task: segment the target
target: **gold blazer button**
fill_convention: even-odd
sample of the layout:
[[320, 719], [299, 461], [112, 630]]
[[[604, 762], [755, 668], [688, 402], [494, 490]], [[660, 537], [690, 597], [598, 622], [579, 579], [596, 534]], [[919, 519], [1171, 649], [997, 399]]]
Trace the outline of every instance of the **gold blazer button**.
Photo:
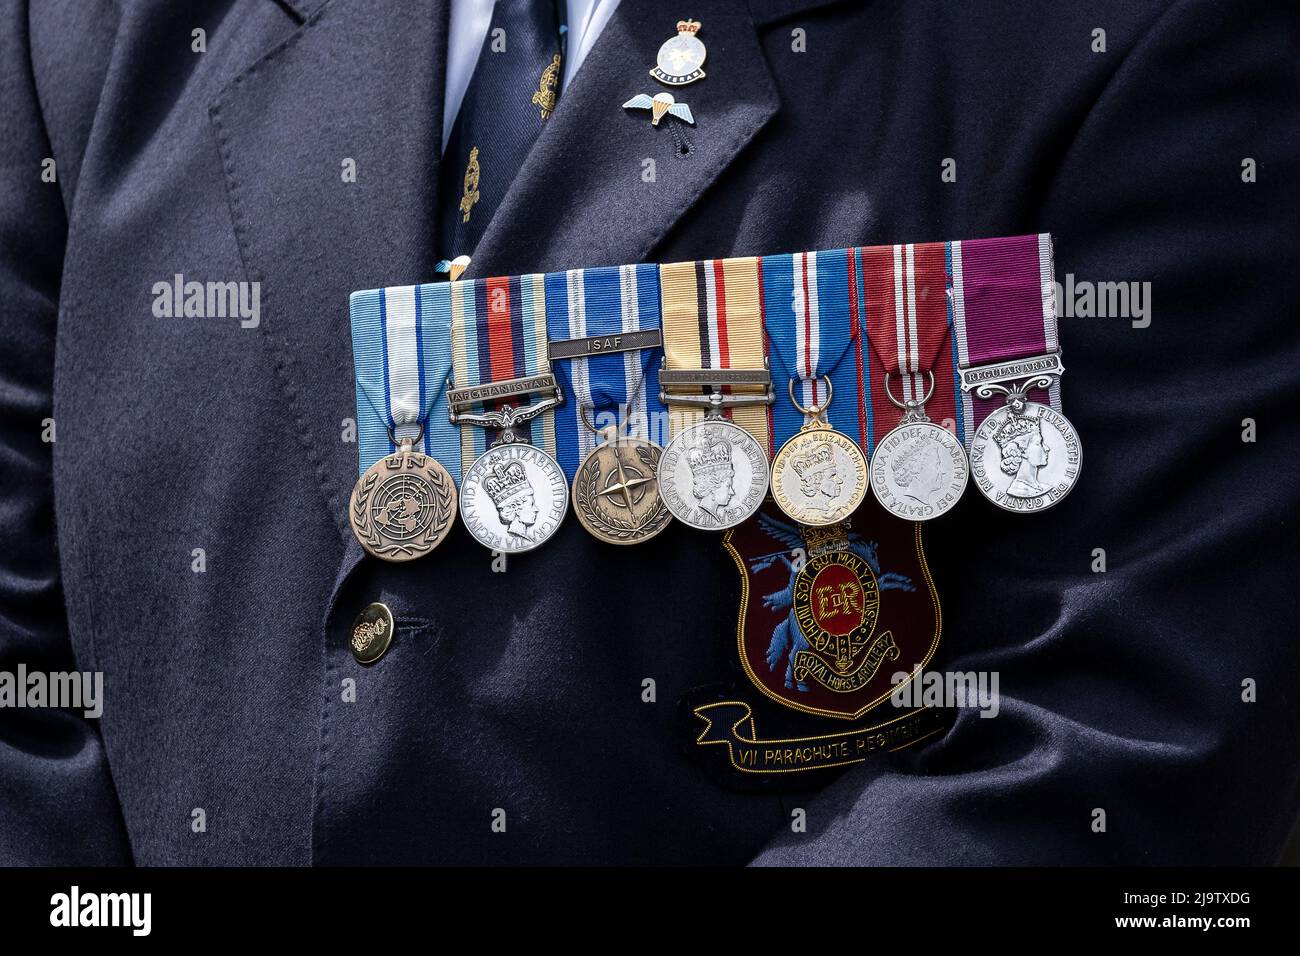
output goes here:
[[356, 660], [362, 664], [373, 664], [381, 658], [392, 643], [395, 629], [394, 619], [391, 611], [385, 604], [376, 602], [369, 605], [358, 615], [353, 624], [350, 639], [350, 648]]

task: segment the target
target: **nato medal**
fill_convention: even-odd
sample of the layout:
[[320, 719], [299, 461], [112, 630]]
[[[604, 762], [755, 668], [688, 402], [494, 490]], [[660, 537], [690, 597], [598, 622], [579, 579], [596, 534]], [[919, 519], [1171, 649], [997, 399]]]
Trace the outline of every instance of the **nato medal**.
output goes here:
[[456, 489], [450, 474], [433, 456], [413, 451], [417, 438], [403, 438], [396, 452], [380, 459], [359, 478], [352, 491], [349, 513], [352, 529], [362, 547], [373, 556], [396, 563], [422, 557], [443, 541], [451, 529], [456, 509]]
[[698, 38], [697, 34], [702, 25], [700, 21], [682, 20], [677, 23], [677, 35], [664, 42], [658, 50], [656, 67], [649, 71], [650, 75], [666, 85], [675, 86], [686, 85], [704, 77], [705, 73], [701, 68], [707, 54], [705, 46]]
[[865, 497], [868, 481], [868, 468], [866, 460], [856, 442], [826, 423], [825, 414], [834, 392], [829, 377], [823, 376], [828, 390], [826, 403], [805, 408], [794, 397], [793, 378], [789, 384], [791, 402], [810, 419], [800, 430], [783, 444], [773, 460], [771, 484], [772, 495], [777, 504], [786, 515], [804, 525], [823, 526], [834, 524], [847, 518], [859, 507]]
[[637, 544], [650, 539], [665, 529], [672, 520], [672, 516], [659, 492], [657, 473], [663, 450], [652, 442], [628, 436], [619, 437], [616, 427], [602, 431], [603, 442], [584, 458], [573, 477], [572, 492], [574, 512], [585, 529], [600, 540], [617, 545]]

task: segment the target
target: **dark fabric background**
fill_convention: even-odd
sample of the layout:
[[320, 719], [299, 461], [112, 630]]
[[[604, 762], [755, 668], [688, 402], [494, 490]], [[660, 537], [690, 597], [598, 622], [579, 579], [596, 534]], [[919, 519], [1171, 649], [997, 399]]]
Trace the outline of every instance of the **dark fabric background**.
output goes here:
[[[649, 546], [614, 555], [576, 525], [499, 575], [465, 533], [407, 569], [361, 561], [343, 520], [357, 450], [339, 437], [354, 400], [346, 305], [350, 290], [431, 279], [445, 6], [357, 0], [2, 1], [0, 37], [0, 667], [103, 670], [107, 697], [101, 722], [50, 712], [0, 711], [0, 863], [692, 862], [755, 863], [1275, 863], [1296, 816], [1300, 769], [1300, 649], [1295, 620], [1300, 295], [1295, 284], [1300, 30], [1291, 6], [1266, 2], [950, 3], [697, 0], [709, 77], [682, 91], [699, 121], [690, 157], [618, 104], [651, 84], [645, 72], [676, 19], [659, 4], [625, 0], [560, 105], [476, 254], [470, 275], [1051, 231], [1059, 279], [1151, 282], [1151, 326], [1120, 318], [1063, 320], [1064, 404], [1086, 447], [1082, 483], [1061, 506], [1034, 517], [1003, 514], [973, 495], [925, 534], [943, 605], [948, 666], [1001, 673], [1001, 716], [986, 721], [970, 711], [935, 745], [853, 769], [817, 793], [741, 794], [717, 788], [683, 752], [674, 733], [674, 701], [729, 670], [737, 599], [735, 573], [716, 540], [677, 527]], [[180, 272], [188, 279], [261, 282], [262, 322], [153, 318], [151, 286]], [[360, 669], [345, 649], [351, 617], [378, 598], [399, 615], [400, 638], [379, 666]], [[39, 181], [43, 157], [58, 159], [58, 184]], [[40, 441], [40, 420], [54, 414], [58, 443]], [[657, 679], [658, 703], [640, 702], [642, 678]], [[789, 832], [794, 807], [807, 810], [808, 833]], [[507, 810], [507, 833], [490, 831], [493, 808]], [[343, 159], [356, 159], [358, 182], [341, 182]], [[207, 30], [207, 53], [191, 52], [194, 28]], [[1258, 182], [1241, 182], [1245, 157], [1258, 162]], [[940, 181], [944, 158], [957, 160], [957, 182]], [[1092, 573], [1093, 549], [1106, 549], [1108, 571]], [[193, 549], [205, 549], [207, 573], [191, 572]], [[1258, 701], [1241, 701], [1243, 680], [1258, 682]], [[1244, 418], [1257, 422], [1258, 441], [1242, 443]], [[1093, 29], [1106, 30], [1106, 53], [1091, 51]], [[205, 809], [207, 832], [191, 831], [193, 809]]]

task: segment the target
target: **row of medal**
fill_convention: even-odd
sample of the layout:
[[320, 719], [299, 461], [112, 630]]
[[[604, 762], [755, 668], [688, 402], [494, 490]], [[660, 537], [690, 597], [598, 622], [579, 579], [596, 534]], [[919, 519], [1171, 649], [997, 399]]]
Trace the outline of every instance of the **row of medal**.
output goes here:
[[[405, 561], [425, 555], [445, 539], [458, 512], [473, 538], [498, 553], [523, 553], [539, 546], [556, 532], [571, 504], [581, 524], [598, 539], [615, 544], [637, 544], [658, 535], [674, 518], [693, 528], [715, 532], [733, 528], [755, 513], [769, 492], [786, 515], [806, 526], [826, 526], [845, 520], [863, 503], [869, 485], [884, 509], [904, 520], [930, 520], [953, 508], [973, 473], [978, 490], [1000, 507], [1017, 512], [1041, 511], [1060, 500], [1076, 482], [1082, 457], [1077, 433], [1060, 412], [1026, 398], [1030, 388], [1050, 385], [1050, 376], [981, 384], [973, 390], [984, 399], [1000, 393], [1007, 401], [981, 423], [972, 441], [970, 457], [953, 433], [926, 418], [925, 399], [900, 402], [893, 396], [887, 375], [885, 393], [905, 412], [900, 423], [880, 440], [869, 463], [855, 440], [833, 428], [825, 418], [834, 393], [827, 378], [825, 403], [801, 406], [790, 381], [790, 399], [805, 416], [805, 426], [782, 445], [770, 464], [762, 444], [726, 415], [729, 407], [775, 401], [768, 370], [661, 371], [661, 399], [667, 404], [705, 408], [705, 418], [681, 430], [666, 447], [624, 433], [616, 426], [597, 430], [602, 442], [581, 461], [571, 485], [554, 457], [528, 442], [520, 426], [565, 401], [550, 373], [476, 389], [452, 387], [448, 392], [451, 424], [492, 429], [497, 439], [466, 471], [458, 491], [449, 472], [433, 456], [416, 451], [422, 432], [394, 441], [398, 450], [373, 464], [356, 483], [350, 502], [350, 523], [364, 550], [384, 560]], [[544, 394], [529, 404], [506, 404], [478, 414], [469, 410], [489, 396], [495, 401]], [[697, 389], [702, 385], [710, 391], [666, 392], [675, 387]]]

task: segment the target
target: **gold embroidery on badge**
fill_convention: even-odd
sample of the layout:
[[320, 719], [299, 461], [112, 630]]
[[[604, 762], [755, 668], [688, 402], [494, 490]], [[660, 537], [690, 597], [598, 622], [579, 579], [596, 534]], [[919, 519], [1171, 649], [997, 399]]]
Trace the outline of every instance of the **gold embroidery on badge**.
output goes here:
[[472, 208], [480, 199], [479, 185], [480, 179], [480, 168], [478, 160], [479, 151], [477, 147], [472, 147], [467, 168], [464, 176], [463, 195], [459, 207], [463, 215], [463, 222], [469, 222]]
[[732, 540], [735, 529], [730, 529], [722, 535], [724, 548], [731, 556], [741, 576], [740, 611], [736, 634], [740, 662], [752, 683], [765, 695], [785, 706], [807, 713], [852, 720], [860, 718], [887, 699], [902, 686], [912, 681], [932, 659], [939, 644], [942, 628], [942, 613], [939, 598], [928, 565], [922, 541], [923, 522], [914, 522], [915, 553], [929, 594], [935, 618], [933, 637], [924, 658], [910, 676], [900, 684], [891, 688], [852, 714], [811, 707], [781, 696], [768, 688], [754, 672], [747, 656], [745, 646], [746, 611], [750, 598], [750, 578], [747, 564]]
[[550, 64], [543, 70], [539, 80], [539, 87], [532, 97], [531, 102], [540, 108], [540, 119], [545, 120], [551, 116], [556, 104], [557, 98], [556, 90], [558, 86], [561, 60], [560, 54], [555, 54]]

